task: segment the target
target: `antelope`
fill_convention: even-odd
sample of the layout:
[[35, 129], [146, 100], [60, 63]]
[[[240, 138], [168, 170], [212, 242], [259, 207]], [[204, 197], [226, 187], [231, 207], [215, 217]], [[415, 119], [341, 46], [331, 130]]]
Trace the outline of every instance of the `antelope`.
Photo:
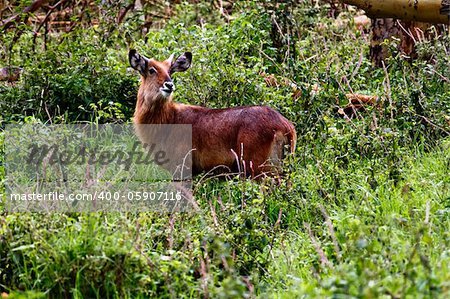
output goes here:
[[144, 124], [192, 124], [192, 174], [215, 171], [221, 167], [225, 168], [224, 172], [239, 172], [253, 178], [263, 175], [273, 176], [279, 172], [282, 161], [286, 155], [294, 152], [296, 144], [296, 131], [294, 125], [277, 111], [266, 106], [248, 106], [218, 109], [212, 109], [207, 107], [177, 103], [173, 101], [174, 84], [171, 77], [175, 72], [185, 72], [191, 65], [193, 53], [187, 52], [175, 59], [173, 53], [167, 60], [159, 61], [142, 56], [133, 48], [129, 53], [129, 62], [132, 68], [140, 73], [141, 79], [133, 121], [135, 125], [137, 135], [143, 143], [149, 143], [145, 136], [145, 126], [138, 126]]

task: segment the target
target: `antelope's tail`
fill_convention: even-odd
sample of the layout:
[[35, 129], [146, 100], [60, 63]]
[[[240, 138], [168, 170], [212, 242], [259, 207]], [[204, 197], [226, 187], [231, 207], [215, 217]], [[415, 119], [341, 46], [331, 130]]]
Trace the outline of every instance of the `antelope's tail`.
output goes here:
[[289, 132], [288, 137], [290, 145], [290, 154], [294, 154], [295, 153], [297, 138], [297, 134], [294, 126], [291, 123], [291, 130]]
[[[282, 155], [282, 159], [286, 158], [289, 154], [290, 155], [294, 154], [296, 147], [297, 138], [297, 134], [294, 125], [290, 122], [286, 120], [285, 126], [284, 143]], [[286, 148], [289, 147], [289, 149]]]

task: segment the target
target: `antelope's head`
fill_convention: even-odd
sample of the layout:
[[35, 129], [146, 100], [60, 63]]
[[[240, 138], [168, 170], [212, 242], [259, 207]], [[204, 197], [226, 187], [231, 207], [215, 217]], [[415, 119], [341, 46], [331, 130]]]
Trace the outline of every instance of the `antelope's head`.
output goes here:
[[139, 93], [143, 93], [142, 95], [145, 100], [155, 100], [160, 99], [165, 100], [169, 100], [175, 88], [171, 76], [173, 73], [186, 71], [191, 66], [192, 56], [191, 52], [186, 52], [174, 60], [174, 56], [172, 55], [167, 59], [163, 61], [159, 61], [142, 56], [133, 49], [129, 51], [129, 59], [130, 65], [140, 73], [141, 77], [141, 85]]

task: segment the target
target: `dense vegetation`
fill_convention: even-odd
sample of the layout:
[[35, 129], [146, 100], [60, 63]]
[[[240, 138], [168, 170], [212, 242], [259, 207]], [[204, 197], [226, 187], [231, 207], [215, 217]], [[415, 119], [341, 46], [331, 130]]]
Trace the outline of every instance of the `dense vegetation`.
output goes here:
[[[424, 40], [417, 44], [418, 58], [409, 62], [396, 51], [398, 40], [386, 40], [386, 46], [393, 52], [383, 68], [374, 68], [368, 58], [369, 38], [367, 31], [354, 27], [353, 18], [355, 11], [344, 9], [336, 19], [328, 17], [329, 6], [300, 1], [296, 5], [246, 2], [235, 3], [230, 17], [226, 17], [205, 3], [178, 3], [162, 29], [152, 29], [143, 36], [140, 28], [142, 20], [131, 13], [116, 27], [107, 16], [90, 29], [80, 25], [69, 32], [60, 32], [35, 40], [31, 29], [24, 24], [19, 38], [15, 29], [1, 32], [0, 66], [13, 65], [23, 67], [22, 79], [14, 84], [0, 82], [0, 124], [15, 123], [131, 122], [139, 76], [128, 67], [127, 54], [129, 48], [135, 48], [151, 57], [164, 60], [172, 53], [194, 52], [193, 69], [175, 76], [176, 101], [213, 107], [262, 104], [276, 108], [296, 125], [298, 136], [296, 156], [286, 161], [286, 177], [280, 182], [235, 179], [221, 180], [199, 177], [194, 183], [194, 193], [201, 212], [167, 214], [153, 213], [33, 214], [0, 212], [0, 291], [15, 296], [97, 298], [115, 297], [212, 298], [272, 297], [401, 298], [446, 298], [450, 296], [450, 37], [447, 33], [431, 41]], [[359, 112], [352, 118], [343, 118], [336, 110], [347, 103], [347, 92], [378, 96], [378, 105]], [[267, 86], [262, 73], [295, 82], [300, 96], [293, 97], [291, 86]], [[0, 179], [5, 177], [2, 163]]]

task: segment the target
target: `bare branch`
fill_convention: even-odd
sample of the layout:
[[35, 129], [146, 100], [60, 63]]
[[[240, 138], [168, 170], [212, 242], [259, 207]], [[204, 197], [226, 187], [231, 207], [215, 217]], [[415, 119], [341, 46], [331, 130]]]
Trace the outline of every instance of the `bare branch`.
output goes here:
[[[1, 29], [5, 30], [9, 28], [16, 23], [21, 22], [27, 18], [29, 14], [34, 12], [40, 8], [49, 1], [47, 0], [36, 0], [29, 6], [25, 8], [22, 12], [22, 13], [17, 14], [1, 22], [0, 26], [4, 28]], [[22, 21], [21, 19], [25, 14], [25, 17]]]
[[117, 23], [120, 24], [123, 20], [128, 12], [132, 9], [133, 9], [135, 5], [135, 1], [131, 1], [133, 2], [127, 6], [119, 11], [119, 14], [117, 19]]

